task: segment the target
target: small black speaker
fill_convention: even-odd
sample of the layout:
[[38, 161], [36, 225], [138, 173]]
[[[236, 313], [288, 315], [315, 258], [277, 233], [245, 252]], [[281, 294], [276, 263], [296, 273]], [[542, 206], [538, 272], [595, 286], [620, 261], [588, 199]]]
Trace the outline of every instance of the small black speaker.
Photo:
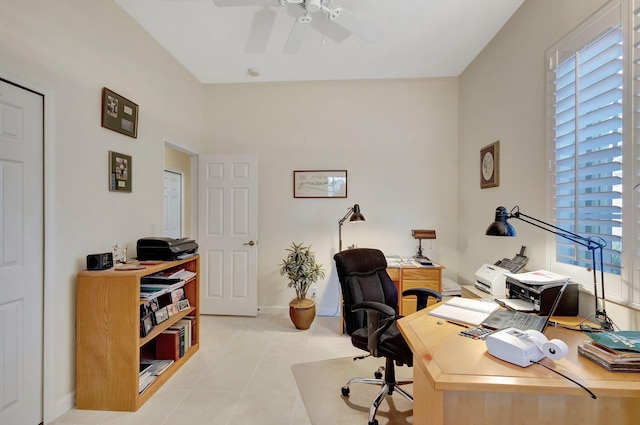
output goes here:
[[93, 254], [87, 255], [86, 260], [88, 270], [103, 270], [108, 269], [113, 267], [113, 253], [102, 253], [100, 254]]

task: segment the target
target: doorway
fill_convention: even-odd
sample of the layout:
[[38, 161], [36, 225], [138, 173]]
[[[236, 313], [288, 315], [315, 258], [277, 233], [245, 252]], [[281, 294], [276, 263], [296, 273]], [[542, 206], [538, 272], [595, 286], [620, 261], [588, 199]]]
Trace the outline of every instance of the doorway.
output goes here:
[[183, 210], [184, 206], [182, 200], [183, 177], [182, 173], [164, 169], [164, 178], [163, 217], [163, 236], [171, 238], [179, 238], [182, 236], [183, 222]]

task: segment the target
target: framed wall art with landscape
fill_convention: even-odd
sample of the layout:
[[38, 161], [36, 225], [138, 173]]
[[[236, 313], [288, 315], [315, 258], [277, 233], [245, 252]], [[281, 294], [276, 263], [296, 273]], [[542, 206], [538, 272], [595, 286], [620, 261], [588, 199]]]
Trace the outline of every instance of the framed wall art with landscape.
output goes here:
[[301, 170], [293, 172], [294, 194], [294, 198], [347, 198], [347, 170]]

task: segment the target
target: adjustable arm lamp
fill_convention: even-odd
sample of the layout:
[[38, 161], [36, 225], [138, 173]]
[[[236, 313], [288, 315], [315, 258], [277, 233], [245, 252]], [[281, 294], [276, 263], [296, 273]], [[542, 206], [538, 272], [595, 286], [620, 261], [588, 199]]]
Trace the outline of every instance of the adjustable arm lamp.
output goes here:
[[351, 216], [349, 220], [350, 222], [354, 222], [365, 221], [364, 216], [360, 212], [360, 208], [358, 204], [356, 204], [352, 207], [348, 207], [348, 211], [345, 215], [339, 222], [339, 252], [342, 251], [342, 242], [341, 231], [343, 223]]
[[[516, 232], [512, 225], [507, 221], [513, 217], [546, 231], [562, 237], [587, 248], [591, 253], [595, 302], [595, 317], [600, 326], [600, 330], [605, 331], [614, 331], [613, 323], [607, 315], [605, 309], [605, 294], [603, 258], [603, 249], [606, 245], [606, 241], [600, 237], [582, 236], [560, 228], [527, 215], [520, 212], [517, 205], [508, 213], [505, 207], [499, 206], [495, 212], [495, 221], [487, 228], [486, 235], [499, 236], [516, 236]], [[597, 286], [596, 257], [595, 250], [599, 251], [600, 272], [602, 300], [602, 309], [599, 308]]]

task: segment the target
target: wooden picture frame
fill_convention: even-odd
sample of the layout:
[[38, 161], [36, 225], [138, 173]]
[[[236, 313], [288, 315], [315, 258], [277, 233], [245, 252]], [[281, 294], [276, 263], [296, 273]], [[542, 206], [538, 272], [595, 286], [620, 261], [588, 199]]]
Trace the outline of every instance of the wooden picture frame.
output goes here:
[[293, 173], [293, 192], [294, 198], [347, 198], [347, 170], [295, 170]]
[[155, 312], [156, 323], [159, 324], [163, 322], [169, 318], [169, 313], [167, 307], [165, 306]]
[[139, 109], [137, 104], [121, 96], [105, 87], [103, 87], [102, 92], [101, 123], [102, 127], [109, 129], [137, 139], [138, 121]]
[[109, 190], [119, 192], [132, 192], [132, 157], [128, 155], [122, 154], [117, 152], [109, 151]]
[[480, 151], [480, 185], [481, 189], [499, 186], [499, 154], [500, 140], [484, 147]]

